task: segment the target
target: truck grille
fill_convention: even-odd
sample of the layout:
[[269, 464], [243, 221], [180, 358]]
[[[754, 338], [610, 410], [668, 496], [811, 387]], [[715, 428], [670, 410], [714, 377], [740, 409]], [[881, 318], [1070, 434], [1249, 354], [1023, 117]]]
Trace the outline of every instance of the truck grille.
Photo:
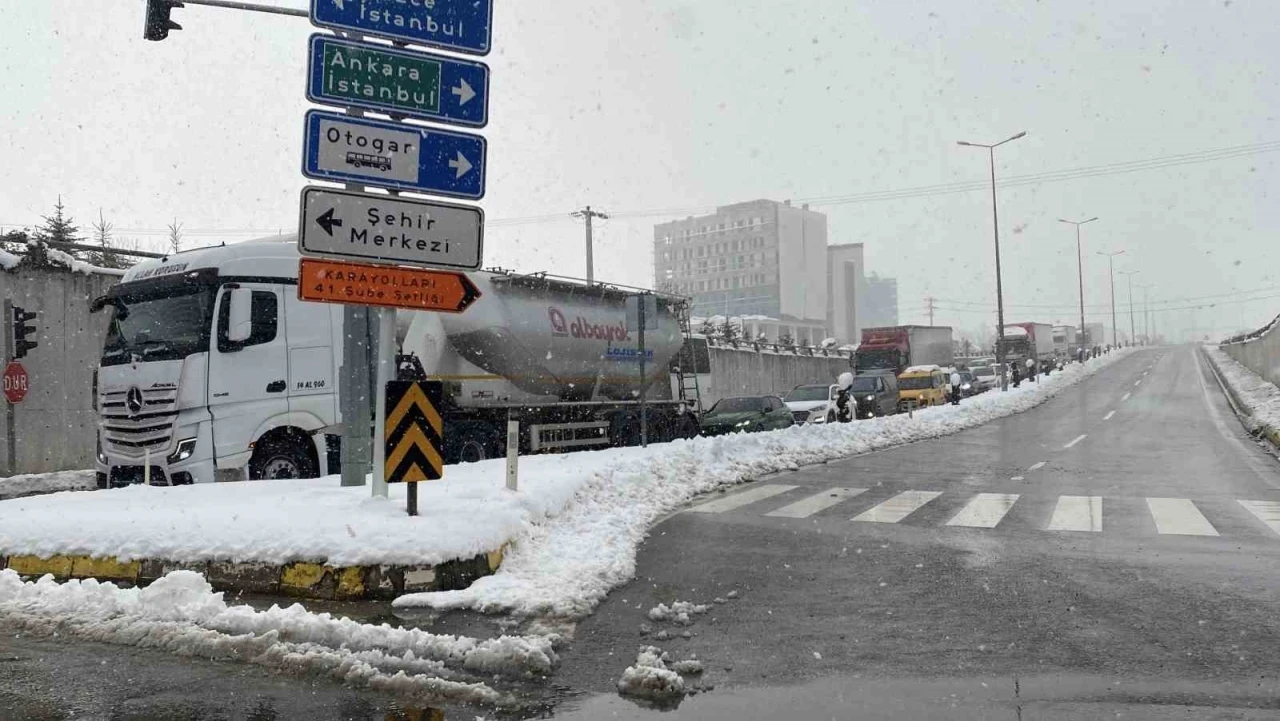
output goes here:
[[142, 457], [148, 450], [153, 452], [167, 449], [172, 439], [173, 425], [177, 415], [176, 400], [177, 390], [172, 388], [142, 390], [142, 408], [132, 414], [127, 406], [127, 391], [103, 393], [100, 397], [100, 417], [104, 444], [125, 456]]

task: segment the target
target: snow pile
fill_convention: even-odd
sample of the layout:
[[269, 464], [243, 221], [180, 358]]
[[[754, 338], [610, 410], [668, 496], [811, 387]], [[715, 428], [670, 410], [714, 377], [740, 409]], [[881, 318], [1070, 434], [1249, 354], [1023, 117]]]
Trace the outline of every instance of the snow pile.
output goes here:
[[23, 582], [13, 570], [0, 571], [0, 624], [9, 632], [68, 635], [88, 640], [164, 650], [181, 655], [244, 661], [272, 668], [326, 674], [336, 679], [382, 690], [493, 704], [507, 703], [506, 696], [471, 677], [501, 675], [521, 679], [550, 673], [557, 661], [550, 637], [504, 637], [488, 640], [433, 634], [420, 630], [368, 624], [307, 611], [300, 605], [259, 611], [247, 606], [229, 606], [197, 572], [175, 571], [145, 588], [124, 589], [92, 580], [57, 583], [49, 575], [34, 582]]
[[694, 622], [690, 616], [704, 614], [710, 608], [706, 605], [699, 605], [685, 601], [675, 601], [669, 606], [662, 603], [648, 611], [648, 619], [657, 622], [668, 622], [678, 625], [690, 625]]
[[0, 248], [0, 268], [7, 270], [15, 269], [21, 260], [21, 257]]
[[618, 693], [654, 701], [667, 701], [683, 696], [685, 689], [684, 681], [680, 674], [668, 668], [666, 662], [670, 656], [657, 647], [647, 646], [641, 648], [634, 665], [627, 667], [617, 683]]
[[78, 471], [61, 471], [48, 473], [17, 475], [0, 479], [0, 500], [65, 491], [82, 491], [96, 489], [96, 473], [91, 470], [80, 470]]
[[[555, 477], [571, 479], [565, 486], [557, 486], [557, 493], [573, 490], [550, 516], [523, 527], [495, 575], [481, 578], [465, 590], [405, 595], [393, 602], [398, 607], [471, 608], [487, 612], [512, 611], [521, 614], [586, 615], [612, 588], [633, 578], [637, 549], [654, 521], [702, 493], [767, 474], [956, 432], [1029, 409], [1130, 353], [1127, 349], [1074, 365], [1005, 393], [993, 392], [970, 398], [958, 406], [938, 406], [913, 413], [844, 424], [796, 427], [764, 433], [730, 435], [673, 442], [644, 449], [617, 449], [566, 456], [559, 459]], [[492, 483], [502, 483], [501, 461], [492, 464]], [[521, 476], [546, 481], [535, 473], [526, 475], [523, 458]]]
[[1269, 428], [1276, 432], [1280, 432], [1280, 388], [1261, 377], [1229, 356], [1218, 348], [1206, 347], [1205, 351], [1221, 373], [1224, 379], [1249, 414], [1247, 423], [1251, 425], [1250, 430]]
[[95, 273], [122, 276], [126, 274], [124, 270], [99, 267], [78, 259], [63, 251], [46, 245], [45, 251], [49, 259], [53, 262], [66, 267], [74, 273], [76, 272], [88, 275]]

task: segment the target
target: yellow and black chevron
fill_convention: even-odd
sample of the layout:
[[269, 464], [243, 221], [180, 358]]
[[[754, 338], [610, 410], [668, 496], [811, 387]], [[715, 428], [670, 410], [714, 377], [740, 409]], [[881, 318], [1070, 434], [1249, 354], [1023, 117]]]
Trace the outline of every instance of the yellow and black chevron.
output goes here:
[[443, 475], [442, 447], [444, 438], [443, 423], [439, 410], [443, 397], [443, 383], [427, 381], [390, 381], [386, 387], [386, 407], [388, 411], [385, 421], [385, 456], [384, 475], [387, 483], [427, 481], [441, 479]]

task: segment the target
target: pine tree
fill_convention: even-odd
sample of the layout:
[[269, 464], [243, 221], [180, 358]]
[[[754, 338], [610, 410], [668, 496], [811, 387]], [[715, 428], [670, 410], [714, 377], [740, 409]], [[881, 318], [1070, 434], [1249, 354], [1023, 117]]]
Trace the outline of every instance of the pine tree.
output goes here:
[[[51, 216], [44, 216], [44, 224], [35, 230], [35, 239], [53, 244], [64, 243], [79, 243], [82, 239], [79, 233], [79, 229], [74, 222], [65, 212], [65, 208], [59, 195], [55, 208], [55, 213]], [[67, 248], [58, 248], [67, 252], [71, 251]]]
[[118, 245], [113, 236], [114, 225], [106, 221], [100, 208], [99, 221], [92, 224], [94, 232], [93, 237], [94, 244], [100, 246], [101, 250], [93, 252], [87, 254], [87, 260], [94, 265], [107, 268], [124, 269], [130, 267], [130, 262], [117, 252]]

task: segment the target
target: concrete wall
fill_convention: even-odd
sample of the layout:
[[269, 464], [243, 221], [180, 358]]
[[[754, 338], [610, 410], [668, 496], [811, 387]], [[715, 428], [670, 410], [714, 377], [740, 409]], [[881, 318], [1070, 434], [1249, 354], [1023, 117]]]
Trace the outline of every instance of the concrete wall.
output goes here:
[[852, 369], [850, 359], [843, 357], [813, 357], [784, 353], [762, 352], [712, 346], [710, 350], [711, 376], [700, 376], [700, 391], [704, 408], [708, 408], [720, 398], [743, 395], [770, 394], [782, 395], [800, 384], [834, 383], [839, 374]]
[[1221, 349], [1234, 359], [1273, 384], [1280, 385], [1280, 322], [1273, 322], [1266, 332], [1259, 337], [1244, 341], [1222, 345]]
[[[16, 466], [9, 469], [8, 412], [0, 413], [0, 467], [5, 475], [93, 468], [97, 421], [93, 408], [93, 380], [106, 330], [106, 313], [89, 314], [90, 302], [120, 280], [116, 275], [75, 272], [61, 268], [34, 268], [22, 263], [12, 270], [0, 273], [0, 297], [37, 314], [29, 324], [37, 328], [32, 336], [39, 344], [20, 360], [29, 376], [29, 391], [23, 401], [13, 406]], [[9, 353], [10, 329], [8, 319], [2, 319], [6, 359]], [[0, 396], [0, 405], [9, 405]]]

